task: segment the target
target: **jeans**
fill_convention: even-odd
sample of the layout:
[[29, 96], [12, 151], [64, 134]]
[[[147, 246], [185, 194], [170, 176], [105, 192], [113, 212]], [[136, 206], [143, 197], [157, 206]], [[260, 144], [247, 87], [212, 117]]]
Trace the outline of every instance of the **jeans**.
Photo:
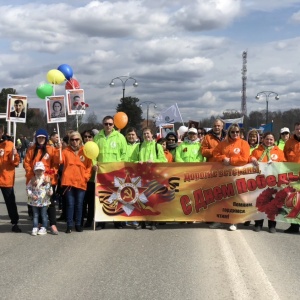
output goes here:
[[84, 198], [85, 194], [85, 190], [80, 189], [73, 187], [69, 188], [68, 187], [65, 193], [67, 205], [67, 226], [72, 228], [73, 224], [74, 213], [75, 211], [75, 225], [77, 226], [81, 226], [82, 217], [83, 205]]
[[19, 216], [18, 214], [16, 202], [15, 197], [14, 188], [12, 187], [0, 187], [2, 192], [5, 203], [7, 208], [8, 214], [12, 224], [17, 224], [19, 220]]
[[39, 216], [41, 216], [42, 222], [42, 227], [47, 228], [48, 221], [47, 212], [48, 207], [46, 206], [40, 207], [32, 206], [33, 214], [33, 228], [38, 227], [39, 221]]

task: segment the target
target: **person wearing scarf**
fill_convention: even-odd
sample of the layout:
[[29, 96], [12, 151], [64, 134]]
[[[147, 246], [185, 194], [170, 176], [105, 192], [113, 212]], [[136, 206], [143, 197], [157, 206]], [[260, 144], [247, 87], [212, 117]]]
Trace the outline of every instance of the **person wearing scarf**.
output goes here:
[[[262, 144], [257, 147], [252, 153], [249, 160], [253, 165], [258, 166], [260, 162], [265, 162], [269, 164], [276, 162], [285, 162], [286, 160], [283, 151], [279, 149], [279, 147], [275, 145], [275, 137], [271, 132], [267, 132], [263, 134], [262, 140]], [[269, 233], [276, 233], [276, 221], [272, 220], [268, 220]], [[255, 223], [254, 231], [257, 232], [261, 231], [263, 225], [264, 219], [260, 220], [256, 220]]]
[[[224, 140], [217, 145], [213, 151], [213, 161], [222, 163], [226, 166], [242, 166], [247, 164], [249, 159], [250, 151], [250, 147], [247, 141], [240, 138], [240, 128], [237, 123], [233, 123], [228, 127], [227, 135]], [[236, 224], [230, 224], [229, 230], [233, 231], [237, 230]], [[210, 226], [210, 228], [219, 228], [215, 225], [220, 223], [215, 223]]]
[[251, 154], [253, 150], [257, 148], [260, 144], [260, 137], [259, 133], [256, 129], [252, 129], [248, 132], [247, 137], [247, 141], [250, 147], [250, 154]]
[[178, 147], [176, 151], [175, 162], [202, 162], [204, 161], [204, 157], [202, 156], [201, 149], [201, 144], [197, 135], [197, 133], [198, 133], [196, 128], [189, 128], [188, 132], [188, 136], [184, 140]]
[[64, 167], [62, 173], [62, 179], [61, 183], [66, 199], [67, 205], [66, 209], [67, 213], [67, 226], [66, 233], [72, 233], [74, 214], [75, 212], [75, 228], [77, 232], [83, 232], [82, 223], [82, 216], [83, 204], [86, 188], [87, 190], [87, 183], [91, 177], [92, 165], [92, 160], [86, 157], [83, 150], [83, 145], [82, 138], [79, 132], [75, 131], [69, 135], [69, 145], [62, 153], [62, 163]]
[[178, 138], [176, 134], [177, 133], [172, 132], [168, 132], [166, 136], [167, 143], [166, 147], [172, 155], [172, 159], [173, 163], [175, 161], [176, 151], [176, 150], [178, 146]]
[[[38, 129], [35, 134], [35, 144], [27, 150], [23, 165], [25, 170], [26, 182], [26, 186], [32, 177], [34, 177], [34, 167], [37, 162], [42, 162], [45, 167], [45, 173], [49, 175], [51, 179], [51, 183], [52, 187], [57, 186], [57, 173], [59, 165], [59, 149], [48, 145], [48, 141], [49, 137], [47, 131], [44, 129]], [[49, 206], [47, 211], [50, 223], [50, 230], [53, 235], [57, 235], [58, 231], [56, 225], [56, 209], [54, 199], [55, 198], [51, 197], [51, 203]], [[30, 216], [30, 205], [28, 208]]]

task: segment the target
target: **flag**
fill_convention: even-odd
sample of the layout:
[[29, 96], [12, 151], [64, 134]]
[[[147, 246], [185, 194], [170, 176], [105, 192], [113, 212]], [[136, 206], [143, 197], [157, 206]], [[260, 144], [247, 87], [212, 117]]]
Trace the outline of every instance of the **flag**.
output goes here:
[[164, 111], [157, 115], [156, 120], [157, 125], [165, 124], [168, 123], [183, 122], [177, 103], [174, 105], [173, 105]]
[[273, 122], [270, 123], [261, 125], [259, 129], [260, 131], [261, 129], [263, 133], [268, 132], [272, 132], [273, 130]]
[[223, 121], [225, 125], [225, 129], [229, 129], [228, 128], [231, 124], [236, 123], [241, 127], [243, 127], [244, 116], [241, 116], [243, 117], [232, 119], [225, 119], [223, 120], [222, 118], [222, 122]]

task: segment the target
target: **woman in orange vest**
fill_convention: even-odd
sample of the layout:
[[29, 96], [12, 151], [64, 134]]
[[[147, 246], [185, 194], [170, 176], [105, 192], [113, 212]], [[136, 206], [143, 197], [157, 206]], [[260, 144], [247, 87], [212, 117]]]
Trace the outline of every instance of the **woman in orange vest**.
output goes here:
[[[267, 132], [263, 134], [262, 140], [262, 144], [257, 147], [259, 148], [254, 149], [249, 159], [249, 161], [253, 163], [253, 165], [258, 166], [260, 161], [261, 162], [268, 162], [266, 163], [270, 164], [273, 162], [285, 162], [286, 160], [284, 154], [284, 153], [279, 147], [275, 145], [275, 139], [274, 135], [270, 132]], [[276, 231], [276, 221], [272, 220], [268, 220], [268, 225], [270, 234], [271, 233], [275, 233]], [[255, 232], [259, 232], [262, 228], [264, 220], [264, 219], [260, 220], [256, 220], [255, 222], [255, 226], [254, 230]]]
[[71, 233], [73, 225], [74, 213], [75, 211], [75, 228], [77, 232], [83, 232], [82, 223], [82, 216], [83, 204], [86, 188], [87, 190], [87, 183], [91, 177], [92, 165], [92, 160], [86, 157], [83, 151], [82, 138], [80, 132], [75, 131], [70, 134], [69, 139], [69, 146], [63, 150], [62, 155], [62, 163], [64, 167], [62, 173], [62, 179], [61, 184], [66, 198], [67, 204], [67, 226], [66, 233]]
[[[226, 137], [223, 141], [219, 143], [213, 151], [213, 157], [212, 161], [218, 162], [222, 162], [226, 166], [232, 165], [233, 166], [242, 166], [247, 164], [249, 160], [250, 151], [250, 147], [248, 143], [244, 140], [240, 138], [240, 126], [236, 123], [234, 123], [229, 126]], [[235, 231], [237, 228], [236, 224], [231, 224], [228, 230]], [[210, 228], [219, 228], [215, 225], [220, 223], [215, 223], [210, 226]]]
[[[51, 180], [51, 185], [53, 186], [57, 185], [57, 172], [59, 164], [59, 149], [53, 147], [48, 144], [48, 132], [44, 129], [40, 129], [36, 131], [35, 138], [35, 144], [29, 148], [26, 154], [23, 164], [26, 174], [26, 186], [32, 177], [34, 177], [34, 173], [33, 169], [36, 162], [43, 162], [45, 169], [45, 175], [49, 176]], [[49, 219], [50, 225], [50, 230], [53, 235], [57, 235], [58, 231], [56, 225], [56, 209], [54, 199], [55, 198], [51, 197], [51, 203], [47, 211]]]

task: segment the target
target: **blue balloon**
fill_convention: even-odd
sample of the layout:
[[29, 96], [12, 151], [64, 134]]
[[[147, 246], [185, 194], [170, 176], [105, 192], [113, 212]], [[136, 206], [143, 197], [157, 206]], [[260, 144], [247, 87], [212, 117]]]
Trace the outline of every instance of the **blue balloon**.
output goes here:
[[70, 80], [73, 76], [73, 71], [71, 67], [72, 66], [70, 66], [67, 64], [64, 64], [60, 65], [57, 69], [62, 72], [67, 80]]

